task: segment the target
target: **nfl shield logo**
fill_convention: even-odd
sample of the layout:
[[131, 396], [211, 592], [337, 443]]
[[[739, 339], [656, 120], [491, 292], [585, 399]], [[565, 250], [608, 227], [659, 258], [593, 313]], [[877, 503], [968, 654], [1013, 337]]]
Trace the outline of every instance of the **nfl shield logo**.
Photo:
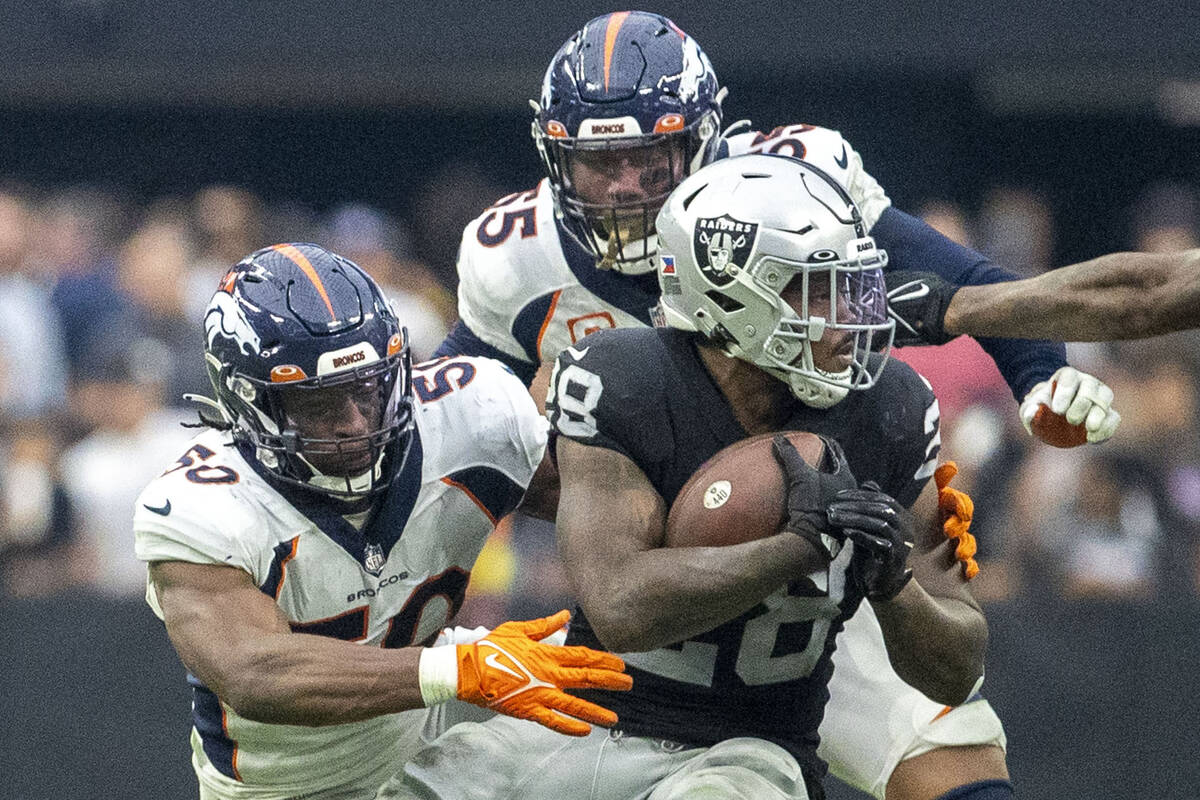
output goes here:
[[383, 553], [379, 545], [374, 543], [370, 543], [365, 546], [363, 563], [365, 569], [373, 575], [378, 576], [381, 572], [386, 562], [386, 558]]
[[695, 224], [693, 246], [696, 261], [705, 277], [715, 286], [724, 286], [731, 282], [736, 271], [744, 267], [753, 248], [758, 224], [738, 221], [727, 214], [717, 218], [700, 218]]

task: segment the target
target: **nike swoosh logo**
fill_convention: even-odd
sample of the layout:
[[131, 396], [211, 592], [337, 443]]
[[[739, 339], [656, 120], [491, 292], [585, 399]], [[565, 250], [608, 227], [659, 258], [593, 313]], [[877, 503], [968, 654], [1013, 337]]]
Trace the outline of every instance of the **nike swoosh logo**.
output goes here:
[[840, 157], [835, 157], [835, 163], [842, 169], [846, 169], [848, 165], [848, 155], [844, 141], [842, 144]]
[[498, 661], [499, 653], [492, 652], [484, 658], [484, 663], [489, 667], [506, 673], [520, 680], [527, 680], [526, 677], [516, 672], [507, 666]]
[[168, 499], [165, 504], [159, 507], [152, 506], [144, 503], [143, 507], [152, 512], [164, 516], [169, 515], [171, 510], [171, 501]]
[[901, 285], [888, 294], [888, 300], [892, 302], [901, 302], [919, 299], [926, 296], [930, 293], [930, 288], [925, 282], [918, 282]]

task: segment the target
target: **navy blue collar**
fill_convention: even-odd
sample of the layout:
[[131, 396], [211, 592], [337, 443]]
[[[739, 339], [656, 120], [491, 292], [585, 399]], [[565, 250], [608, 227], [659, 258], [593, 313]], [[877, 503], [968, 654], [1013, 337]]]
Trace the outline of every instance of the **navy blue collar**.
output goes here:
[[560, 221], [556, 219], [562, 251], [569, 269], [583, 287], [604, 301], [635, 317], [648, 327], [652, 325], [650, 311], [658, 302], [661, 291], [655, 271], [640, 275], [627, 275], [597, 268], [595, 257], [578, 244], [565, 229]]
[[253, 469], [295, 508], [370, 572], [376, 572], [365, 564], [370, 545], [377, 545], [386, 558], [401, 536], [414, 507], [422, 482], [423, 449], [418, 429], [413, 425], [410, 444], [404, 463], [388, 489], [370, 508], [367, 521], [360, 532], [342, 516], [363, 510], [307, 490], [280, 482], [254, 457], [252, 445], [245, 442], [237, 443], [240, 453]]

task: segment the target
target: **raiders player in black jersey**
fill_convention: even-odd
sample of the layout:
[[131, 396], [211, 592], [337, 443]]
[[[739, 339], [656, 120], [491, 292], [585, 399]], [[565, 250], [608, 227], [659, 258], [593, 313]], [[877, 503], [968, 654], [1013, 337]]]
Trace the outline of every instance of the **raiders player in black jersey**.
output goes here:
[[[838, 183], [794, 158], [755, 155], [722, 160], [699, 171], [676, 189], [657, 219], [664, 318], [669, 328], [606, 330], [588, 337], [559, 355], [548, 398], [562, 485], [557, 527], [562, 555], [580, 605], [568, 640], [622, 653], [635, 682], [628, 696], [603, 698], [621, 717], [618, 730], [571, 742], [497, 720], [456, 728], [406, 767], [401, 796], [455, 797], [469, 785], [475, 797], [564, 796], [625, 797], [820, 798], [824, 766], [815, 753], [836, 634], [866, 596], [877, 614], [891, 664], [901, 677], [936, 701], [954, 706], [971, 698], [981, 680], [987, 627], [938, 524], [937, 496], [931, 478], [939, 449], [936, 402], [926, 383], [906, 365], [885, 358], [893, 325], [887, 318], [881, 269], [886, 258], [864, 231], [857, 210]], [[667, 510], [685, 482], [705, 460], [726, 446], [751, 435], [793, 428], [827, 436], [831, 475], [810, 468], [777, 439], [776, 450], [790, 484], [786, 530], [766, 539], [720, 548], [662, 548]]]

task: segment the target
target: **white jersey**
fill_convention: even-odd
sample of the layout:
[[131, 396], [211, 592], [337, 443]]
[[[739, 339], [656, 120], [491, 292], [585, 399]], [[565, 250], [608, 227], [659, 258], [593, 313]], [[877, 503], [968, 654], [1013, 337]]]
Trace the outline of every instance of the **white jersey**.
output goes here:
[[[502, 352], [517, 367], [523, 364], [533, 369], [596, 329], [651, 325], [651, 312], [658, 304], [659, 289], [656, 274], [632, 276], [598, 270], [595, 259], [568, 236], [556, 222], [552, 194], [545, 178], [535, 190], [513, 194], [501, 199], [465, 228], [459, 252], [458, 310], [464, 323], [481, 340]], [[809, 125], [782, 126], [767, 134], [749, 132], [728, 137], [723, 148], [729, 156], [762, 152], [802, 157], [841, 182], [859, 207], [869, 230], [891, 202], [879, 184], [863, 169], [861, 156], [835, 131]]]
[[[143, 491], [137, 502], [134, 525], [137, 557], [147, 562], [169, 560], [232, 566], [246, 571], [262, 591], [274, 597], [293, 630], [344, 639], [368, 647], [399, 647], [424, 643], [435, 637], [461, 605], [471, 567], [498, 518], [515, 508], [543, 455], [547, 427], [523, 385], [500, 363], [489, 359], [459, 357], [420, 364], [414, 370], [415, 430], [407, 462], [370, 524], [371, 542], [335, 510], [332, 502], [292, 495], [291, 503], [260, 475], [226, 433], [210, 430], [196, 437], [181, 458]], [[307, 793], [345, 783], [361, 772], [378, 769], [411, 717], [390, 715], [353, 723], [320, 727], [267, 724], [244, 719], [190, 675], [194, 693], [193, 709], [195, 761], [231, 780], [291, 793]], [[151, 587], [146, 600], [162, 616]]]

